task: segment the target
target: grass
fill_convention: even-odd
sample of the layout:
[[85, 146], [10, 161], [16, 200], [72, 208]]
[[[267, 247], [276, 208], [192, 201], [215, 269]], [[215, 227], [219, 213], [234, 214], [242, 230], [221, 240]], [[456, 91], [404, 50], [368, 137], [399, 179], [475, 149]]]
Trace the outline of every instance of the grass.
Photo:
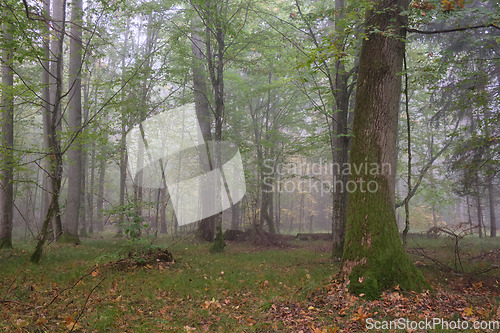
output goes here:
[[[495, 252], [499, 247], [499, 241], [495, 238], [486, 237], [480, 238], [476, 235], [468, 235], [458, 240], [458, 244], [455, 243], [455, 238], [449, 237], [441, 237], [437, 239], [419, 237], [408, 239], [408, 249], [422, 249], [431, 257], [443, 265], [441, 268], [447, 266], [457, 273], [475, 273], [484, 271], [491, 267], [491, 264], [496, 264], [494, 258], [487, 258], [481, 257], [482, 254]], [[498, 273], [493, 270], [484, 273], [487, 275], [492, 275]], [[421, 260], [421, 255], [413, 255], [414, 260]], [[459, 256], [460, 263], [456, 254], [456, 250]]]
[[[93, 274], [88, 274], [98, 265], [117, 260], [127, 245], [125, 240], [107, 239], [91, 240], [85, 238], [80, 246], [52, 244], [46, 248], [42, 262], [38, 265], [29, 264], [29, 246], [23, 243], [14, 250], [0, 253], [2, 265], [0, 294], [3, 299], [8, 299], [7, 308], [8, 317], [0, 315], [0, 328], [11, 330], [22, 329], [29, 331], [68, 331], [77, 320], [77, 331], [124, 331], [137, 332], [174, 331], [185, 332], [187, 327], [204, 327], [210, 331], [232, 331], [236, 330], [257, 331], [270, 325], [265, 319], [266, 312], [275, 302], [302, 301], [310, 291], [320, 287], [339, 269], [328, 260], [329, 250], [315, 251], [302, 247], [258, 251], [248, 244], [230, 244], [222, 254], [210, 254], [210, 244], [200, 243], [181, 243], [173, 245], [170, 250], [176, 261], [173, 265], [161, 269], [149, 267], [120, 270], [107, 266], [94, 270]], [[315, 242], [317, 247], [326, 247], [325, 243]]]
[[[222, 253], [210, 254], [210, 244], [187, 240], [175, 243], [169, 238], [159, 239], [154, 243], [159, 247], [168, 247], [175, 259], [175, 264], [126, 268], [120, 268], [108, 264], [124, 257], [135, 245], [126, 240], [114, 238], [110, 235], [100, 239], [84, 239], [81, 246], [53, 243], [46, 247], [42, 261], [38, 266], [28, 262], [34, 244], [17, 243], [14, 250], [0, 251], [0, 331], [19, 332], [194, 332], [282, 332], [299, 331], [298, 327], [313, 331], [312, 325], [331, 329], [317, 332], [331, 332], [333, 327], [340, 327], [342, 331], [363, 331], [361, 323], [365, 314], [389, 320], [405, 307], [413, 306], [410, 296], [400, 298], [397, 293], [388, 295], [381, 303], [371, 303], [343, 294], [344, 287], [330, 283], [339, 269], [339, 263], [330, 260], [331, 247], [328, 241], [292, 242], [290, 247], [271, 249], [258, 248], [246, 243], [230, 243]], [[468, 305], [478, 317], [482, 304], [488, 303], [489, 317], [493, 316], [500, 302], [496, 270], [480, 276], [458, 275], [450, 271], [445, 272], [428, 260], [412, 254], [414, 260], [433, 285], [461, 295], [461, 305], [437, 300], [433, 300], [436, 313], [453, 318], [461, 315], [466, 307], [462, 297], [465, 292], [472, 302]], [[497, 240], [468, 237], [460, 241], [466, 272], [490, 266], [497, 258], [487, 257], [482, 260], [473, 259], [483, 252], [498, 252]], [[408, 241], [410, 248], [423, 248], [441, 262], [451, 265], [455, 246], [447, 239], [431, 240], [417, 237]], [[418, 314], [418, 308], [407, 313]]]

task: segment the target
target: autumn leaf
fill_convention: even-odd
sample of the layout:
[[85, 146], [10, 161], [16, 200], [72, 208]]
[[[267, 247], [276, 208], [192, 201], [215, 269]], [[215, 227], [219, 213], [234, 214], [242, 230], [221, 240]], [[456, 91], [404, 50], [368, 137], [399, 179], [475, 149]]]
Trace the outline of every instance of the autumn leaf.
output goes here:
[[327, 328], [319, 329], [321, 328], [316, 328], [314, 324], [311, 324], [310, 328], [313, 333], [328, 333], [328, 332]]
[[480, 281], [476, 283], [474, 283], [472, 284], [474, 288], [480, 289], [483, 285], [483, 283], [484, 282]]
[[473, 315], [474, 315], [474, 311], [472, 305], [471, 307], [467, 308], [464, 309], [464, 315], [469, 317]]
[[218, 300], [215, 300], [215, 298], [212, 298], [212, 300], [208, 300], [202, 303], [201, 306], [206, 309], [213, 308], [211, 307], [217, 308], [221, 308], [221, 305]]
[[359, 321], [364, 324], [366, 319], [371, 315], [369, 313], [365, 313], [363, 309], [363, 306], [360, 306], [357, 311], [354, 315], [352, 319], [352, 321]]
[[249, 318], [246, 318], [247, 324], [250, 326], [252, 326], [257, 323], [257, 321], [251, 317], [247, 317]]

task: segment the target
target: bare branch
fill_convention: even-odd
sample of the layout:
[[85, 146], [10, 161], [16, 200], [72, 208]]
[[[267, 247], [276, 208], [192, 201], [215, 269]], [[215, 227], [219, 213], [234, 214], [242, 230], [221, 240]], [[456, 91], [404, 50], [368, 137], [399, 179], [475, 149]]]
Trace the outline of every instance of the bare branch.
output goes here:
[[482, 28], [485, 28], [492, 27], [500, 30], [500, 27], [495, 24], [487, 24], [489, 25], [484, 25], [470, 26], [457, 28], [445, 29], [428, 31], [415, 29], [413, 28], [406, 28], [406, 31], [410, 33], [431, 34], [447, 33], [454, 32], [470, 30]]

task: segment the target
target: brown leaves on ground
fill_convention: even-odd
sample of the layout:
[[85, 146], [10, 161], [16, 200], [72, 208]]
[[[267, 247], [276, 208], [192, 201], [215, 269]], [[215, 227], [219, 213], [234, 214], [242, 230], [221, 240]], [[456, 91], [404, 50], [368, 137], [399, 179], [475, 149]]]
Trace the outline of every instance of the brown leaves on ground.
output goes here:
[[470, 288], [465, 288], [459, 291], [455, 290], [449, 291], [436, 287], [432, 293], [428, 291], [420, 293], [412, 292], [403, 292], [396, 286], [393, 291], [383, 293], [380, 299], [373, 301], [368, 301], [360, 297], [349, 294], [344, 284], [336, 280], [334, 280], [324, 288], [315, 290], [305, 303], [290, 303], [274, 304], [269, 312], [269, 320], [280, 322], [288, 330], [296, 332], [358, 332], [367, 331], [365, 321], [369, 318], [380, 321], [389, 321], [403, 318], [412, 321], [424, 321], [425, 319], [440, 318], [450, 321], [458, 319], [471, 322], [483, 320], [487, 321], [500, 319], [500, 306], [491, 302], [491, 293], [485, 290], [481, 282], [473, 283]]
[[[382, 294], [380, 299], [373, 301], [364, 300], [362, 295], [353, 295], [348, 292], [345, 283], [337, 280], [320, 280], [311, 271], [299, 269], [302, 278], [284, 283], [273, 278], [274, 272], [266, 271], [261, 263], [253, 263], [254, 269], [241, 276], [233, 276], [232, 268], [226, 265], [208, 273], [203, 269], [191, 269], [187, 261], [178, 260], [178, 264], [170, 264], [165, 253], [155, 252], [127, 258], [118, 265], [114, 262], [93, 267], [82, 276], [57, 284], [41, 273], [33, 280], [29, 274], [19, 279], [15, 278], [2, 291], [3, 296], [0, 300], [0, 331], [17, 332], [100, 332], [106, 330], [120, 332], [148, 331], [155, 332], [311, 332], [315, 333], [358, 332], [366, 331], [367, 320], [390, 321], [401, 318], [413, 321], [421, 321], [441, 318], [448, 321], [465, 320], [471, 322], [478, 320], [494, 321], [500, 319], [500, 283], [495, 276], [459, 276], [449, 273], [433, 272], [440, 274], [432, 279], [434, 292], [402, 292], [398, 286]], [[169, 280], [176, 276], [186, 278], [175, 284], [152, 283], [160, 279]], [[272, 269], [282, 269], [279, 276], [294, 273], [289, 267], [277, 265]], [[231, 284], [241, 284], [242, 288], [236, 288]], [[277, 285], [282, 287], [281, 293], [277, 293]], [[324, 262], [318, 259], [315, 265]]]
[[[162, 318], [166, 323], [165, 329], [172, 328], [169, 324], [182, 313], [186, 314], [197, 309], [202, 311], [203, 317], [184, 327], [186, 332], [207, 332], [214, 330], [222, 318], [232, 318], [238, 327], [256, 328], [258, 332], [264, 326], [268, 332], [310, 332], [314, 333], [361, 332], [366, 331], [367, 320], [388, 321], [402, 319], [414, 321], [421, 321], [439, 318], [449, 321], [463, 320], [471, 322], [500, 320], [500, 307], [493, 299], [500, 294], [492, 290], [488, 279], [481, 281], [460, 280], [458, 277], [452, 288], [446, 289], [435, 287], [433, 292], [403, 292], [396, 286], [393, 290], [383, 293], [380, 299], [371, 302], [348, 292], [345, 284], [336, 280], [312, 291], [304, 292], [300, 298], [300, 289], [285, 300], [278, 300], [267, 307], [261, 307], [258, 311], [255, 305], [260, 303], [259, 294], [249, 293], [234, 295], [223, 295], [219, 298], [206, 298], [202, 301], [198, 301], [187, 295], [182, 299], [172, 299], [169, 292], [161, 292], [157, 297], [164, 306], [158, 309], [151, 300], [140, 303], [125, 301], [116, 289], [115, 282], [106, 290], [90, 295], [86, 308], [92, 308], [102, 302], [124, 308], [116, 325], [126, 331], [131, 322], [151, 318]], [[67, 300], [53, 302], [52, 306], [59, 302], [61, 312], [57, 315], [51, 311], [49, 304], [55, 296], [42, 291], [36, 292], [36, 285], [31, 293], [37, 293], [38, 297], [44, 295], [45, 303], [41, 306], [34, 306], [28, 303], [12, 302], [5, 302], [3, 306], [5, 314], [9, 313], [10, 318], [0, 315], [0, 322], [7, 319], [19, 332], [42, 330], [84, 332], [92, 332], [78, 321], [82, 304], [73, 307]], [[93, 281], [88, 281], [80, 288], [89, 289], [87, 285], [100, 279], [99, 269], [90, 275]], [[267, 288], [265, 281], [259, 284], [259, 288]]]

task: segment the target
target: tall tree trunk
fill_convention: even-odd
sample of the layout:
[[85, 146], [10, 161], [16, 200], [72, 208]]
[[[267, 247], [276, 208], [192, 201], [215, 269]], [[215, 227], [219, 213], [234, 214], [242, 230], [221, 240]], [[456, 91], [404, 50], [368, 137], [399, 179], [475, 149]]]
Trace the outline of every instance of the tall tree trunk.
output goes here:
[[[215, 143], [214, 156], [215, 167], [219, 169], [222, 179], [215, 179], [215, 195], [217, 204], [222, 201], [222, 190], [227, 191], [230, 204], [233, 204], [231, 197], [228, 192], [226, 180], [222, 166], [222, 154], [221, 150], [222, 134], [222, 129], [225, 113], [224, 67], [225, 41], [225, 31], [223, 28], [223, 12], [226, 5], [223, 3], [214, 2], [213, 8], [208, 9], [208, 17], [206, 31], [206, 50], [208, 69], [211, 84], [215, 103], [214, 118], [215, 122], [214, 127], [214, 139]], [[220, 240], [214, 244], [210, 251], [217, 252], [222, 252], [224, 245], [222, 230], [222, 211], [214, 216], [216, 228], [219, 232], [216, 238]], [[211, 37], [214, 32], [215, 36], [215, 46], [213, 49]]]
[[[278, 177], [278, 182], [277, 180], [278, 185], [276, 185], [275, 190], [275, 203], [276, 207], [275, 212], [275, 218], [274, 220], [275, 222], [276, 231], [279, 235], [281, 232], [281, 190], [279, 186], [280, 181]], [[279, 177], [279, 172], [277, 172], [278, 176]]]
[[[120, 207], [124, 207], [125, 203], [126, 182], [128, 158], [126, 147], [126, 139], [128, 120], [125, 91], [123, 91], [121, 95], [121, 100], [122, 104], [121, 109], [121, 130], [120, 135], [121, 135], [119, 151], [120, 149], [120, 163], [119, 167], [120, 171], [119, 196], [119, 203]], [[127, 22], [124, 37], [124, 42], [122, 50], [121, 69], [121, 75], [122, 85], [124, 85], [126, 81], [125, 72], [126, 74], [126, 55], [128, 51], [128, 45], [130, 25], [130, 17], [127, 17]], [[122, 236], [122, 229], [125, 223], [125, 214], [120, 214], [118, 223], [119, 227], [117, 234], [117, 236]]]
[[490, 224], [490, 237], [496, 237], [497, 226], [496, 225], [496, 221], [494, 193], [493, 178], [491, 175], [488, 179], [488, 196], [489, 202]]
[[[342, 273], [349, 284], [349, 290], [357, 295], [362, 293], [368, 298], [377, 298], [383, 290], [399, 285], [402, 290], [418, 290], [429, 287], [422, 275], [410, 260], [403, 248], [396, 223], [394, 194], [396, 143], [401, 84], [401, 73], [405, 48], [405, 17], [399, 14], [409, 6], [405, 0], [379, 0], [374, 4], [374, 8], [368, 11], [366, 18], [367, 39], [363, 40], [360, 58], [360, 64], [354, 114], [353, 139], [351, 150], [351, 164], [358, 166], [367, 164], [369, 166], [378, 165], [379, 171], [376, 175], [371, 172], [364, 174], [362, 170], [355, 170], [351, 176], [358, 186], [348, 194], [348, 216], [343, 261]], [[379, 33], [373, 30], [378, 30], [386, 33]]]
[[231, 207], [231, 229], [236, 230], [240, 229], [239, 228], [240, 222], [240, 203], [238, 202]]
[[160, 190], [160, 234], [167, 234], [166, 211], [167, 201], [168, 200], [167, 195], [167, 191], [165, 187], [161, 189]]
[[[13, 156], [14, 134], [14, 115], [13, 92], [13, 71], [12, 67], [13, 59], [13, 53], [10, 47], [6, 46], [2, 55], [2, 95], [0, 121], [1, 134], [0, 139], [0, 248], [12, 248], [12, 243], [14, 190], [13, 187], [13, 167], [14, 161]], [[10, 32], [10, 24], [5, 21], [2, 25], [4, 41], [7, 45], [12, 40], [12, 36]]]
[[435, 206], [433, 203], [431, 206], [432, 215], [433, 227], [438, 227], [437, 222], [437, 216]]
[[50, 64], [50, 76], [49, 80], [50, 94], [50, 111], [48, 116], [46, 133], [43, 135], [47, 137], [48, 151], [47, 162], [49, 175], [48, 184], [50, 205], [54, 205], [52, 215], [52, 229], [54, 238], [57, 238], [62, 232], [62, 226], [59, 206], [59, 202], [54, 202], [53, 197], [59, 198], [62, 173], [62, 158], [60, 150], [60, 140], [58, 136], [58, 132], [61, 128], [62, 91], [63, 81], [63, 50], [65, 31], [66, 7], [66, 0], [53, 0], [52, 36], [50, 47], [50, 53], [52, 57]]
[[58, 0], [54, 2], [54, 17], [51, 25], [54, 31], [54, 37], [51, 44], [51, 53], [54, 57], [50, 67], [50, 109], [44, 115], [44, 136], [48, 151], [46, 159], [48, 168], [47, 171], [49, 178], [47, 184], [50, 191], [50, 198], [46, 216], [39, 234], [36, 247], [30, 259], [31, 262], [38, 263], [41, 259], [43, 248], [46, 238], [48, 229], [51, 222], [55, 238], [58, 237], [62, 230], [60, 215], [59, 198], [61, 186], [62, 172], [62, 155], [60, 147], [60, 141], [58, 137], [58, 128], [60, 128], [61, 115], [62, 83], [63, 53], [63, 49], [65, 29], [65, 14], [66, 4], [65, 0]]
[[[261, 156], [263, 160], [259, 162], [262, 175], [261, 176], [261, 212], [261, 226], [264, 221], [267, 224], [269, 233], [275, 234], [276, 230], [274, 218], [273, 186], [275, 175], [275, 163], [274, 163], [270, 174], [268, 178], [268, 182], [264, 181], [265, 174], [263, 166], [265, 160], [269, 160], [274, 159], [274, 147], [264, 148], [259, 139], [258, 145], [260, 150], [262, 151]], [[270, 141], [270, 134], [271, 130], [270, 126], [271, 104], [271, 96], [272, 92], [271, 88], [272, 80], [272, 73], [269, 71], [268, 78], [267, 103], [266, 108], [264, 126], [266, 143]]]
[[104, 191], [105, 183], [106, 165], [106, 161], [105, 156], [101, 156], [99, 163], [98, 173], [99, 173], [97, 197], [96, 200], [96, 209], [97, 213], [96, 224], [96, 229], [99, 231], [104, 231], [104, 217], [103, 213], [104, 205]]
[[86, 199], [87, 183], [88, 157], [84, 149], [82, 151], [82, 160], [81, 181], [80, 210], [79, 231], [79, 235], [83, 237], [88, 237], [89, 235], [87, 231], [88, 229], [90, 233], [90, 230], [87, 215], [87, 204]]
[[[332, 129], [334, 137], [332, 150], [334, 165], [338, 165], [340, 171], [344, 164], [348, 162], [349, 143], [348, 130], [348, 121], [350, 93], [348, 87], [348, 82], [349, 76], [346, 72], [343, 61], [338, 60], [335, 65], [335, 109], [333, 114]], [[345, 238], [345, 231], [347, 219], [347, 191], [345, 188], [341, 190], [334, 188], [333, 197], [333, 241], [332, 256], [342, 258]], [[344, 0], [339, 0], [335, 2], [336, 15], [335, 18], [335, 26], [337, 31], [341, 36], [343, 27], [340, 23], [345, 17], [345, 4]], [[340, 178], [341, 184], [345, 187], [350, 178], [347, 174], [341, 173], [333, 176]], [[332, 184], [336, 184], [337, 179], [334, 179]]]
[[474, 233], [474, 229], [472, 219], [470, 207], [471, 206], [470, 201], [470, 197], [467, 193], [466, 198], [467, 212], [468, 224], [470, 229], [470, 233], [472, 234]]
[[[43, 32], [43, 45], [44, 57], [41, 62], [42, 66], [42, 75], [41, 79], [42, 87], [42, 110], [43, 134], [43, 148], [48, 151], [49, 144], [48, 141], [48, 128], [50, 120], [51, 107], [50, 98], [51, 100], [50, 89], [50, 42], [51, 38], [49, 29], [50, 25], [50, 0], [43, 0], [44, 5], [43, 10], [43, 16], [46, 22]], [[42, 175], [42, 188], [46, 190], [41, 192], [41, 205], [38, 218], [40, 219], [42, 225], [46, 211], [48, 211], [49, 202], [50, 202], [48, 177], [44, 175], [50, 168], [49, 160], [45, 157], [43, 164], [45, 169]]]
[[[149, 84], [151, 69], [151, 59], [157, 35], [153, 26], [153, 18], [151, 13], [148, 18], [147, 31], [146, 29], [145, 54], [146, 60], [143, 65], [146, 71], [147, 72], [143, 75], [141, 100], [142, 106], [139, 112], [139, 124], [146, 120], [148, 107], [148, 98]], [[134, 227], [134, 232], [132, 236], [139, 237], [141, 234], [143, 215], [143, 172], [139, 172], [136, 176], [134, 183], [134, 192], [136, 215], [136, 219]], [[144, 148], [141, 143], [138, 148], [137, 170], [140, 171], [144, 168]], [[137, 37], [140, 38], [140, 32]]]
[[[131, 228], [130, 236], [136, 238], [140, 237], [141, 233], [142, 222], [143, 208], [143, 172], [138, 172], [134, 182], [134, 193], [135, 215], [134, 224], [132, 230]], [[143, 146], [139, 144], [138, 146], [137, 161], [137, 166], [136, 170], [142, 170], [144, 166], [144, 151]]]
[[68, 124], [70, 136], [73, 140], [68, 151], [68, 158], [69, 162], [68, 171], [68, 192], [65, 219], [65, 227], [63, 239], [68, 242], [79, 244], [80, 242], [78, 235], [82, 186], [82, 148], [78, 137], [81, 130], [82, 111], [81, 96], [81, 78], [82, 56], [82, 32], [81, 28], [83, 21], [82, 0], [72, 0], [71, 26], [70, 41], [69, 86], [70, 84], [69, 97]]
[[90, 163], [90, 177], [86, 193], [87, 209], [87, 216], [89, 223], [89, 233], [91, 234], [98, 231], [95, 225], [94, 212], [94, 195], [95, 173], [95, 148], [93, 143], [91, 144]]
[[[252, 120], [257, 157], [257, 161], [259, 184], [259, 189], [260, 205], [259, 209], [260, 213], [260, 221], [256, 226], [258, 230], [255, 231], [260, 232], [265, 224], [268, 225], [270, 233], [275, 233], [272, 208], [272, 196], [274, 173], [274, 166], [266, 165], [265, 160], [267, 160], [265, 154], [265, 150], [262, 144], [262, 120], [259, 116], [259, 111], [250, 104], [250, 113]], [[262, 117], [269, 116], [269, 107], [267, 110], [267, 115], [263, 115]]]
[[[483, 215], [481, 201], [481, 197], [479, 192], [477, 192], [476, 195], [476, 208], [478, 224], [478, 230], [479, 238], [482, 238], [483, 236], [483, 230], [485, 235], [486, 233], [486, 232], [483, 227], [484, 226], [483, 221]], [[477, 191], [479, 188], [479, 186], [477, 186]]]
[[[210, 111], [207, 93], [207, 79], [202, 61], [206, 61], [203, 54], [205, 49], [203, 41], [199, 33], [199, 29], [193, 26], [192, 31], [192, 41], [191, 46], [193, 57], [193, 63], [192, 67], [193, 75], [193, 83], [195, 107], [198, 122], [199, 122], [203, 140], [206, 145], [206, 150], [200, 152], [200, 161], [204, 170], [209, 171], [213, 168], [208, 162], [209, 158], [208, 145], [212, 140]], [[215, 234], [215, 227], [216, 221], [214, 215], [201, 219], [198, 229], [198, 234], [200, 238], [206, 241], [213, 241]], [[200, 184], [200, 191], [211, 191], [206, 184]], [[209, 194], [202, 193], [202, 198], [208, 198]], [[211, 203], [206, 200], [202, 200], [202, 205]], [[193, 24], [199, 24], [199, 18]]]
[[[93, 201], [90, 200], [93, 194], [94, 178], [94, 159], [95, 155], [94, 144], [92, 141], [90, 144], [86, 144], [83, 150], [83, 162], [82, 179], [83, 183], [82, 188], [82, 204], [83, 208], [81, 209], [83, 216], [82, 221], [84, 218], [88, 234], [94, 234], [94, 225], [93, 217], [94, 212]], [[83, 103], [82, 107], [84, 119], [83, 118], [84, 124], [88, 123], [90, 110], [89, 109], [89, 79], [87, 75], [85, 84], [83, 86]]]

